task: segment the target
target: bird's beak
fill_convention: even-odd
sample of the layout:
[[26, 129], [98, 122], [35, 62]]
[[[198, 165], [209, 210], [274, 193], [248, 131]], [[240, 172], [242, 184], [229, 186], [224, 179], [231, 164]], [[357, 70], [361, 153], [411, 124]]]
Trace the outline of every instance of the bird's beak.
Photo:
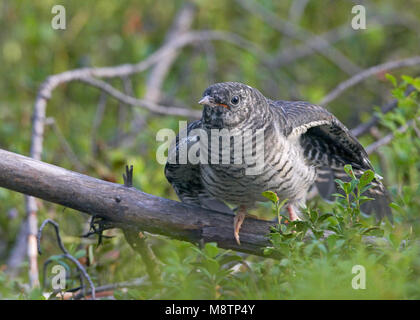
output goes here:
[[213, 106], [215, 105], [214, 99], [211, 97], [207, 95], [203, 97], [198, 103], [202, 105], [206, 105]]
[[226, 108], [229, 109], [229, 108], [226, 104], [216, 103], [213, 97], [207, 95], [203, 97], [198, 103], [203, 105], [207, 105], [213, 107], [217, 106], [221, 106]]

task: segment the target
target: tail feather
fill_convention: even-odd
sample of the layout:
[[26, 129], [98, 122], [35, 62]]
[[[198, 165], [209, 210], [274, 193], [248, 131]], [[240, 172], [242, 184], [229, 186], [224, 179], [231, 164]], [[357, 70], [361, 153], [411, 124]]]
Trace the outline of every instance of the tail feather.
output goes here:
[[365, 202], [361, 207], [362, 212], [368, 214], [375, 213], [378, 219], [382, 219], [387, 216], [390, 221], [393, 221], [391, 210], [389, 204], [391, 201], [389, 193], [381, 182], [375, 179], [372, 183], [373, 187], [366, 191], [365, 195], [375, 200]]

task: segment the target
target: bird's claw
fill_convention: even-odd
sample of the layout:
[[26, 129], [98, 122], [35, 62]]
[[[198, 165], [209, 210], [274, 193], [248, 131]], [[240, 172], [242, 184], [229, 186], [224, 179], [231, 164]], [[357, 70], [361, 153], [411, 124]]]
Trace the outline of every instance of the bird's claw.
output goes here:
[[242, 209], [240, 209], [234, 218], [234, 236], [237, 243], [238, 245], [242, 244], [240, 243], [239, 232], [241, 227], [246, 216], [246, 211]]

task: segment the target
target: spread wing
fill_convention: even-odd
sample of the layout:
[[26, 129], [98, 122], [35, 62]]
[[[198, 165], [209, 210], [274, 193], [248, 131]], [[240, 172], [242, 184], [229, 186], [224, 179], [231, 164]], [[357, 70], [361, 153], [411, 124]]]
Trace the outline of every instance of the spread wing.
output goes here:
[[226, 204], [210, 195], [205, 188], [202, 183], [200, 175], [200, 168], [199, 164], [192, 164], [187, 161], [180, 161], [180, 155], [183, 152], [188, 152], [189, 148], [196, 142], [198, 137], [190, 134], [193, 129], [201, 128], [201, 121], [199, 120], [190, 123], [184, 130], [187, 132], [182, 134], [178, 134], [175, 140], [171, 145], [168, 151], [168, 160], [165, 166], [165, 176], [174, 189], [176, 193], [182, 202], [193, 204], [220, 212], [232, 213], [232, 211]]
[[[344, 170], [344, 165], [348, 164], [352, 165], [356, 176], [360, 176], [364, 171], [373, 168], [363, 147], [345, 126], [334, 116], [322, 107], [305, 102], [272, 101], [272, 106], [280, 115], [285, 136], [291, 139], [298, 139], [304, 150], [304, 155], [308, 163], [317, 167], [317, 175], [316, 185], [322, 197], [332, 200], [331, 194], [338, 192], [334, 179], [340, 179], [344, 181], [349, 179]], [[375, 212], [378, 218], [386, 216], [391, 217], [391, 211], [389, 207], [390, 198], [386, 189], [377, 178], [372, 183], [373, 187], [366, 192], [366, 195], [376, 200], [364, 203], [361, 209], [366, 213]]]

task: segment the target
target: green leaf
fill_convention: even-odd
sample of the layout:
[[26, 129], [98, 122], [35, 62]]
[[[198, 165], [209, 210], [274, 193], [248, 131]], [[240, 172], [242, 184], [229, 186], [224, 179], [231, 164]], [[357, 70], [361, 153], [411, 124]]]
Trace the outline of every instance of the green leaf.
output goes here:
[[297, 231], [306, 231], [309, 226], [309, 225], [308, 221], [303, 221], [303, 220], [301, 221], [297, 220], [299, 221], [295, 221], [296, 232]]
[[35, 288], [30, 291], [28, 299], [29, 298], [31, 300], [46, 300], [44, 296], [43, 295], [42, 290], [39, 288]]
[[285, 204], [288, 200], [289, 199], [285, 199], [279, 204], [278, 205], [278, 209], [280, 210]]
[[344, 182], [343, 181], [339, 179], [335, 179], [334, 181], [336, 182], [341, 189], [345, 189], [343, 187]]
[[285, 258], [284, 258], [280, 261], [279, 265], [284, 267], [288, 267], [287, 266], [291, 265], [291, 263], [289, 259]]
[[86, 254], [86, 250], [82, 249], [78, 250], [74, 255], [74, 256], [76, 259], [80, 259], [80, 258], [85, 256]]
[[412, 84], [414, 79], [410, 76], [406, 75], [402, 75], [401, 78], [408, 84]]
[[367, 235], [381, 237], [384, 235], [384, 231], [379, 227], [378, 226], [374, 226], [366, 229], [362, 232], [362, 235]]
[[206, 266], [206, 268], [210, 274], [216, 274], [218, 271], [220, 267], [220, 266], [217, 260], [213, 259], [208, 259], [205, 264]]
[[49, 260], [54, 261], [58, 261], [62, 259], [63, 257], [63, 255], [59, 254], [61, 255], [54, 255], [49, 257]]
[[420, 91], [420, 77], [418, 78], [413, 79], [412, 85], [414, 86], [417, 91]]
[[359, 199], [359, 203], [362, 204], [368, 201], [374, 200], [374, 198], [367, 197], [365, 196], [361, 196]]
[[397, 87], [397, 82], [396, 78], [392, 75], [388, 73], [385, 76], [392, 84], [394, 87]]
[[352, 179], [352, 181], [350, 183], [350, 193], [354, 191], [359, 182], [357, 179]]
[[374, 172], [372, 170], [368, 170], [364, 172], [360, 178], [359, 187], [359, 188], [363, 188], [364, 187], [373, 181], [373, 180], [375, 176]]
[[338, 193], [333, 193], [332, 196], [340, 198], [347, 198], [343, 195]]
[[374, 186], [370, 184], [362, 188], [360, 188], [360, 194], [366, 193], [365, 192], [373, 187]]
[[126, 299], [126, 295], [122, 290], [118, 289], [116, 290], [114, 290], [113, 295], [114, 296], [116, 300], [122, 300]]
[[265, 256], [271, 255], [274, 251], [274, 248], [270, 247], [266, 247], [265, 249], [264, 247], [263, 254]]
[[271, 191], [265, 191], [262, 193], [262, 197], [263, 196], [268, 199], [275, 204], [279, 201], [279, 199], [276, 193], [275, 193]]
[[232, 262], [236, 261], [238, 262], [243, 260], [243, 258], [235, 254], [233, 255], [228, 255], [221, 257], [223, 258], [218, 259], [219, 262], [222, 266]]
[[213, 242], [210, 242], [205, 244], [205, 252], [208, 257], [213, 258], [218, 254], [219, 250], [218, 246], [217, 248], [217, 243]]
[[335, 216], [331, 213], [326, 213], [322, 215], [318, 218], [318, 222], [321, 223], [330, 217]]
[[395, 234], [391, 233], [388, 238], [389, 238], [389, 240], [391, 244], [395, 249], [398, 248], [399, 248], [401, 242], [400, 240]]
[[352, 190], [351, 191], [351, 186], [350, 182], [346, 182], [344, 183], [343, 184], [343, 189], [346, 194], [350, 194]]
[[402, 213], [404, 212], [404, 209], [396, 203], [395, 202], [391, 202], [389, 206], [397, 211], [397, 212]]
[[392, 89], [392, 93], [393, 97], [400, 101], [401, 99], [402, 101], [405, 97], [405, 89], [402, 87], [398, 87], [393, 90]]
[[316, 223], [316, 222], [318, 219], [319, 215], [317, 211], [313, 210], [310, 213], [310, 218], [312, 222], [312, 223]]
[[349, 176], [352, 178], [356, 178], [355, 177], [352, 166], [348, 164], [344, 166], [344, 170], [347, 174]]

